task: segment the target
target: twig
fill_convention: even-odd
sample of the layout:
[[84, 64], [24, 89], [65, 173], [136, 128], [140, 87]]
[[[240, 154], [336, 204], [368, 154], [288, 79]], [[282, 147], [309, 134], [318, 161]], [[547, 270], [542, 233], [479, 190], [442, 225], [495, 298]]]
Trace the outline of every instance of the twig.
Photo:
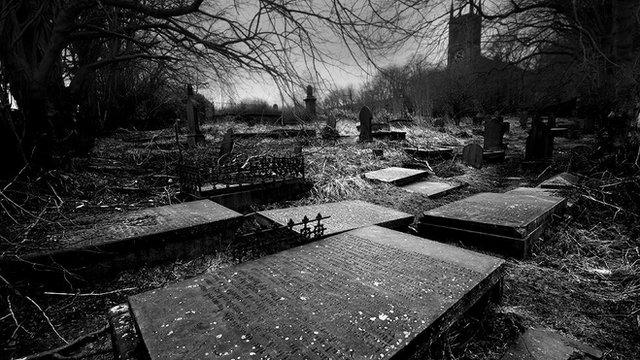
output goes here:
[[64, 342], [68, 345], [68, 341], [62, 337], [55, 327], [46, 313], [35, 301], [28, 296], [25, 296], [26, 300], [27, 299], [38, 308], [44, 317], [48, 324], [52, 329], [57, 336]]
[[131, 287], [127, 288], [119, 289], [115, 290], [106, 292], [98, 293], [74, 293], [52, 292], [45, 292], [43, 293], [47, 295], [66, 296], [102, 296], [116, 293], [121, 292], [137, 289], [136, 287]]
[[18, 360], [52, 359], [62, 359], [66, 358], [59, 354], [60, 352], [69, 351], [82, 345], [94, 339], [96, 339], [102, 334], [109, 330], [109, 325], [106, 325], [100, 329], [96, 331], [82, 336], [70, 342], [65, 345], [49, 350], [35, 354], [29, 355], [25, 357], [17, 359]]

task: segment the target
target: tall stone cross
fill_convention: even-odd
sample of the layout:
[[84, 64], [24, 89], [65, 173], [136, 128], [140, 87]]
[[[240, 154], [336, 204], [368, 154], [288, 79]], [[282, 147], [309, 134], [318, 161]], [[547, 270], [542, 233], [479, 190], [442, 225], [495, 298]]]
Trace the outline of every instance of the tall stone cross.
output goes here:
[[359, 113], [360, 129], [359, 140], [361, 142], [370, 142], [373, 140], [372, 133], [372, 123], [373, 115], [371, 111], [367, 106], [363, 106]]
[[192, 85], [187, 85], [187, 90], [186, 113], [188, 134], [187, 135], [187, 142], [190, 147], [195, 147], [199, 143], [204, 141], [204, 136], [201, 132], [200, 127], [198, 116], [198, 109], [194, 98], [194, 94]]

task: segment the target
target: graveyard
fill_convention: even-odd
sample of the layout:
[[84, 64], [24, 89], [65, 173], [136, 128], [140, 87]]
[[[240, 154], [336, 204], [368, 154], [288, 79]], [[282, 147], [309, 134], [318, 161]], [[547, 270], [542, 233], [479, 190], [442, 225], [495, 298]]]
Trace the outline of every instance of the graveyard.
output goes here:
[[[297, 126], [251, 125], [229, 120], [202, 123], [199, 143], [189, 147], [187, 129], [168, 129], [152, 132], [118, 132], [101, 139], [94, 152], [63, 173], [70, 189], [56, 218], [32, 225], [20, 246], [3, 246], [3, 279], [21, 288], [27, 283], [44, 292], [30, 298], [44, 310], [24, 318], [28, 304], [12, 303], [12, 310], [22, 318], [21, 326], [39, 328], [38, 334], [19, 332], [10, 352], [27, 355], [51, 348], [61, 340], [92, 335], [62, 354], [89, 354], [95, 358], [110, 358], [114, 350], [129, 360], [136, 349], [154, 358], [198, 358], [197, 348], [228, 355], [237, 351], [275, 357], [297, 355], [321, 358], [346, 351], [345, 356], [375, 353], [399, 356], [416, 352], [425, 358], [498, 358], [517, 355], [523, 341], [562, 342], [563, 349], [587, 349], [598, 358], [619, 359], [636, 357], [637, 321], [622, 314], [633, 311], [634, 246], [627, 228], [636, 215], [621, 213], [594, 197], [594, 189], [616, 184], [584, 175], [589, 166], [598, 166], [585, 151], [597, 149], [594, 135], [585, 134], [576, 140], [555, 136], [552, 157], [532, 166], [524, 161], [530, 129], [519, 127], [517, 118], [505, 118], [511, 128], [497, 139], [506, 155], [502, 161], [466, 153], [466, 144], [487, 144], [488, 128], [468, 121], [436, 127], [429, 119], [416, 119], [414, 124], [392, 125], [391, 130], [407, 134], [405, 140], [374, 139], [362, 141], [356, 113], [335, 122], [338, 138], [306, 137], [234, 137], [229, 147], [229, 133], [266, 133], [281, 129], [322, 130], [323, 118]], [[186, 157], [194, 164], [216, 161], [224, 147], [230, 164], [258, 157], [303, 158], [305, 188], [283, 192], [278, 189], [281, 177], [256, 180], [247, 174], [221, 181], [223, 193], [238, 194], [216, 204], [219, 194], [195, 193], [178, 170]], [[214, 289], [219, 297], [233, 289], [235, 295], [215, 300], [237, 310], [231, 313], [194, 318], [162, 333], [173, 335], [166, 339], [157, 332], [167, 321], [193, 312], [209, 311], [204, 301]], [[441, 314], [414, 301], [409, 283], [433, 286], [441, 297], [454, 291], [457, 304]], [[361, 337], [351, 323], [390, 315], [388, 310], [415, 314], [397, 328], [370, 328]], [[248, 323], [252, 346], [236, 348], [231, 343], [207, 340], [216, 336], [241, 336], [233, 327]], [[351, 297], [368, 292], [367, 282], [391, 285], [370, 296], [410, 293], [378, 303]], [[262, 303], [261, 297], [241, 299], [257, 289], [272, 298], [301, 297], [318, 303]], [[258, 309], [272, 317], [270, 325], [292, 327], [267, 336], [268, 323], [253, 323], [249, 314]], [[242, 273], [247, 287], [221, 290], [215, 285]], [[293, 287], [253, 276], [264, 276], [264, 268], [298, 284]], [[202, 321], [226, 323], [218, 332], [192, 333]], [[317, 273], [309, 286], [300, 274], [311, 269], [333, 275], [325, 285]], [[352, 282], [350, 261], [362, 264], [364, 283]], [[201, 294], [184, 293], [204, 280], [210, 290]], [[330, 291], [350, 298], [345, 305], [321, 294]], [[328, 307], [345, 313], [331, 320], [320, 320]], [[316, 339], [290, 346], [278, 341], [295, 337]], [[420, 253], [413, 264], [401, 260], [408, 249]], [[434, 274], [448, 275], [453, 279], [434, 285]], [[303, 325], [285, 316], [306, 317], [318, 313]], [[540, 337], [532, 340], [520, 333], [528, 328]], [[191, 299], [187, 308], [176, 294]], [[571, 340], [547, 335], [561, 332]], [[427, 321], [425, 326], [414, 327], [415, 321]], [[360, 311], [360, 319], [348, 320]]]
[[381, 360], [640, 360], [640, 3], [636, 0], [426, 0], [224, 1], [198, 0], [2, 1], [0, 18], [0, 360], [376, 359]]

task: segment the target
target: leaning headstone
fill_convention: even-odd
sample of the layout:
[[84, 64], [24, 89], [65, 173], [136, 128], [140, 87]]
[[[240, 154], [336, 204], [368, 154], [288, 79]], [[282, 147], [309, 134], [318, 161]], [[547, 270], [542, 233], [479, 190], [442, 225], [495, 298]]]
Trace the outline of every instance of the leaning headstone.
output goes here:
[[504, 150], [503, 136], [506, 130], [506, 127], [502, 117], [497, 116], [493, 116], [485, 122], [484, 135], [484, 149], [489, 151], [494, 150]]
[[204, 141], [204, 136], [201, 132], [200, 127], [198, 116], [198, 109], [194, 98], [194, 94], [192, 85], [188, 85], [187, 88], [186, 116], [187, 120], [187, 129], [188, 127], [187, 141], [190, 147], [194, 147], [200, 142]]
[[314, 116], [316, 115], [316, 102], [317, 100], [313, 93], [313, 87], [309, 84], [306, 89], [306, 97], [304, 100], [307, 112], [311, 115]]
[[553, 215], [566, 206], [566, 199], [552, 196], [530, 196], [517, 194], [481, 193], [425, 212], [419, 220], [418, 227], [419, 232], [429, 239], [461, 242], [473, 246], [494, 251], [503, 254], [523, 258], [528, 254], [531, 244], [548, 225]]
[[467, 165], [478, 169], [482, 168], [483, 160], [483, 147], [477, 144], [473, 143], [467, 145], [463, 148], [462, 155], [462, 159], [463, 163]]
[[273, 104], [272, 109], [277, 111], [279, 108], [277, 104]]
[[204, 359], [209, 358], [232, 359], [325, 359], [336, 358], [389, 360], [401, 357], [418, 358], [421, 348], [414, 345], [434, 341], [468, 309], [481, 299], [497, 293], [505, 272], [505, 260], [375, 226], [351, 231], [203, 275], [158, 289], [129, 297], [132, 313], [143, 342], [144, 359]]
[[[400, 230], [404, 230], [413, 222], [414, 216], [410, 214], [385, 207], [358, 200], [338, 202], [270, 210], [261, 211], [258, 214], [265, 217], [278, 224], [285, 225], [291, 219], [300, 219], [306, 216], [311, 218], [319, 214], [330, 217], [321, 221], [325, 229], [325, 236], [336, 234], [362, 227], [374, 225]], [[297, 225], [292, 228], [298, 232], [303, 225]]]
[[509, 349], [500, 360], [557, 360], [600, 359], [604, 356], [602, 351], [579, 341], [574, 338], [546, 328], [532, 328], [526, 330], [520, 337], [515, 345]]
[[367, 106], [363, 106], [359, 113], [359, 119], [360, 123], [359, 130], [359, 142], [371, 142], [373, 138], [372, 137], [372, 123], [373, 115], [371, 111]]
[[223, 161], [224, 161], [228, 160], [232, 152], [234, 144], [234, 139], [233, 130], [229, 128], [223, 137], [223, 138], [221, 142], [219, 155], [219, 159]]
[[534, 116], [532, 125], [526, 142], [525, 157], [525, 161], [530, 162], [543, 162], [551, 160], [553, 153], [553, 137], [548, 126], [542, 122], [539, 116]]

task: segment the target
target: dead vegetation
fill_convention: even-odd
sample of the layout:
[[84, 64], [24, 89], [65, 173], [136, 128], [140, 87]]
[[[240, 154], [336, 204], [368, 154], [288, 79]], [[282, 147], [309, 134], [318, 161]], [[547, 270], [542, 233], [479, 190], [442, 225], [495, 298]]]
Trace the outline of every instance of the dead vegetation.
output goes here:
[[[308, 177], [315, 185], [307, 197], [293, 202], [263, 205], [254, 209], [360, 199], [414, 214], [478, 192], [501, 192], [517, 186], [534, 185], [550, 175], [569, 169], [581, 173], [582, 185], [566, 194], [571, 204], [564, 218], [559, 218], [534, 246], [532, 257], [525, 261], [509, 261], [502, 305], [472, 312], [460, 321], [432, 347], [432, 357], [447, 359], [496, 359], [525, 325], [543, 325], [568, 333], [606, 351], [605, 359], [631, 359], [640, 357], [639, 337], [640, 317], [640, 179], [634, 166], [620, 167], [618, 172], [592, 156], [577, 157], [566, 140], [559, 140], [556, 159], [550, 167], [523, 172], [518, 166], [524, 133], [517, 129], [507, 136], [510, 152], [516, 158], [478, 170], [465, 167], [456, 159], [429, 164], [437, 176], [465, 181], [470, 185], [443, 198], [434, 200], [390, 186], [366, 182], [359, 176], [364, 172], [412, 160], [401, 150], [402, 144], [377, 142], [362, 146], [349, 137], [334, 140], [304, 139], [238, 139], [233, 153], [249, 156], [290, 152], [295, 144], [303, 144]], [[171, 131], [149, 133], [156, 140], [140, 143], [123, 141], [131, 133], [117, 133], [101, 140], [90, 158], [74, 160], [72, 167], [34, 176], [25, 172], [11, 182], [1, 185], [2, 227], [1, 247], [3, 254], [17, 254], [47, 246], [48, 234], [65, 231], [109, 213], [178, 202], [174, 167], [181, 157]], [[262, 255], [273, 249], [248, 254], [224, 253], [123, 272], [110, 279], [76, 288], [55, 288], [44, 285], [10, 284], [3, 279], [0, 322], [1, 351], [9, 358], [46, 351], [101, 329], [105, 324], [107, 308], [126, 301], [127, 296]], [[461, 144], [481, 139], [476, 135], [456, 137], [463, 129], [449, 125], [442, 132], [425, 123], [398, 128], [407, 132], [409, 143], [423, 147]], [[257, 132], [274, 128], [268, 125], [252, 126], [227, 121], [204, 126], [209, 144], [216, 144], [229, 126], [237, 132]], [[110, 342], [106, 336], [96, 336], [97, 340], [69, 352], [62, 351], [57, 355], [107, 359]], [[197, 156], [198, 161], [216, 161], [218, 153], [216, 145], [204, 147], [194, 154], [182, 151], [182, 156]], [[341, 134], [355, 135], [355, 122], [341, 118], [337, 125]], [[373, 156], [373, 148], [384, 150], [383, 158]], [[586, 142], [594, 151], [593, 139], [586, 138]]]

